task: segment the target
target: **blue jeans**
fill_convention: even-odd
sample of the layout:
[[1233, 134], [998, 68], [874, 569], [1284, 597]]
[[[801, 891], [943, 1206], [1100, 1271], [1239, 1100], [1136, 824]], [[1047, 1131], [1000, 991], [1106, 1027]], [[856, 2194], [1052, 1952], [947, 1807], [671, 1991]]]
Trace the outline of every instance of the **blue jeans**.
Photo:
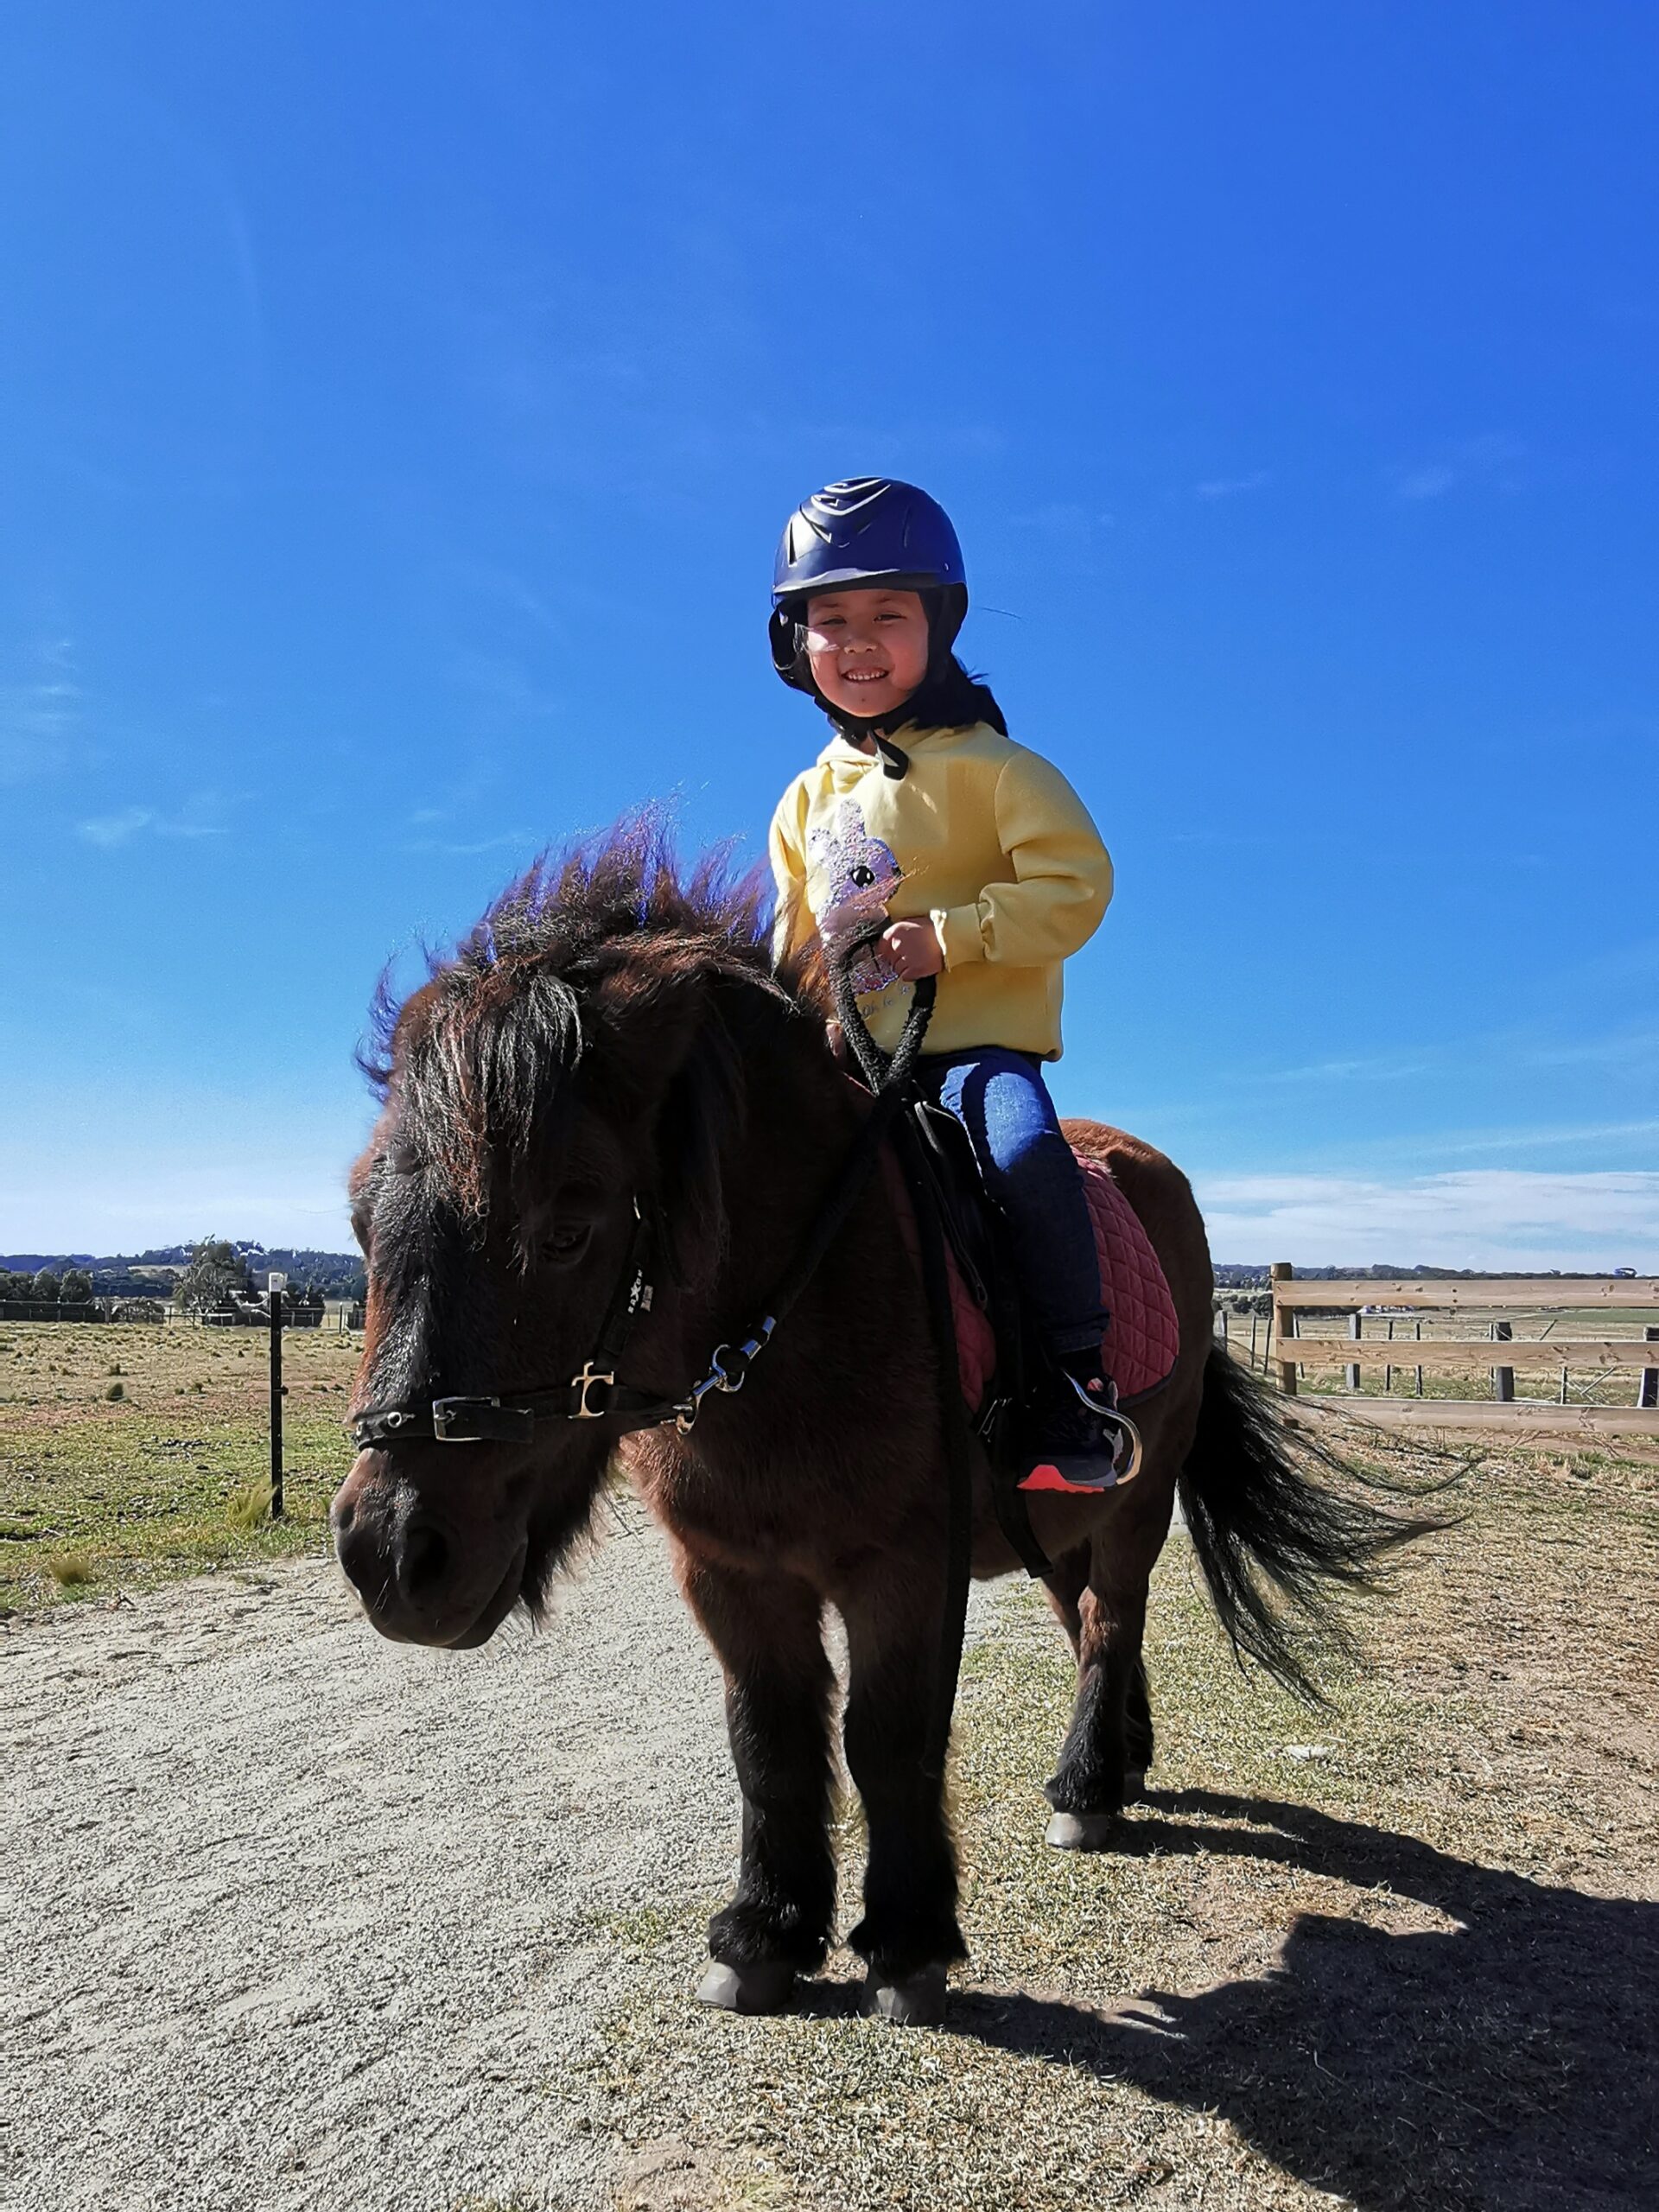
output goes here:
[[969, 1138], [988, 1190], [1008, 1219], [1021, 1294], [1036, 1320], [1046, 1351], [1060, 1357], [1099, 1347], [1108, 1317], [1102, 1305], [1096, 1245], [1080, 1172], [1063, 1135], [1036, 1056], [1001, 1047], [983, 1046], [950, 1055], [925, 1056], [918, 1062], [918, 1085], [961, 1123]]

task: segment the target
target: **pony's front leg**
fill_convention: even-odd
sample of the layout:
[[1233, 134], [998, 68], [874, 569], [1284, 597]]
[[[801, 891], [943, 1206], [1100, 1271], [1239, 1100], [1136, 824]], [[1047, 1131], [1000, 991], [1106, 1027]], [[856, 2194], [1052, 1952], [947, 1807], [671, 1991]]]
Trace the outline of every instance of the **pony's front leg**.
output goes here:
[[697, 1993], [702, 2001], [746, 2012], [775, 2011], [786, 2002], [798, 1972], [812, 1973], [821, 1964], [831, 1934], [836, 1872], [828, 1834], [833, 1783], [829, 1720], [833, 1675], [823, 1643], [821, 1600], [808, 1584], [786, 1576], [760, 1577], [683, 1560], [682, 1586], [724, 1667], [728, 1737], [743, 1801], [742, 1855], [738, 1891], [709, 1923], [709, 1948], [715, 1962]]
[[864, 1916], [847, 1941], [868, 1964], [865, 2009], [906, 2024], [931, 2024], [943, 2011], [947, 1967], [967, 1955], [957, 1916], [957, 1869], [940, 1771], [928, 1770], [943, 1589], [930, 1592], [927, 1577], [890, 1575], [862, 1586], [842, 1601], [849, 1646], [849, 1689], [842, 1731], [847, 1763], [865, 1809], [868, 1849], [863, 1889]]

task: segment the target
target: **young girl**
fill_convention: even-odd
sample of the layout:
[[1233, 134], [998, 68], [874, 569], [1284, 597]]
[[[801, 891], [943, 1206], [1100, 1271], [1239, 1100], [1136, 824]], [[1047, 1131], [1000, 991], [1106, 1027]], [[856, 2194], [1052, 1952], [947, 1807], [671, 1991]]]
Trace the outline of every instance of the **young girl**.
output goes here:
[[1040, 1065], [1060, 1054], [1061, 963], [1094, 933], [1112, 893], [1112, 864], [1087, 810], [1056, 767], [1012, 741], [992, 692], [968, 675], [951, 651], [969, 604], [960, 547], [945, 512], [921, 490], [892, 480], [858, 479], [826, 486], [791, 516], [778, 553], [770, 632], [774, 664], [785, 682], [817, 699], [837, 732], [814, 765], [791, 782], [773, 817], [769, 849], [779, 895], [779, 951], [798, 948], [817, 931], [830, 953], [877, 919], [887, 925], [852, 969], [861, 1013], [879, 1045], [897, 1044], [917, 978], [939, 979], [919, 1079], [967, 1130], [988, 1188], [1010, 1221], [1022, 1293], [1037, 1323], [1048, 1367], [1038, 1380], [1023, 1457], [1022, 1487], [1103, 1490], [1116, 1482], [1125, 1438], [1101, 1363], [1103, 1313], [1095, 1240], [1077, 1164], [1061, 1133]]

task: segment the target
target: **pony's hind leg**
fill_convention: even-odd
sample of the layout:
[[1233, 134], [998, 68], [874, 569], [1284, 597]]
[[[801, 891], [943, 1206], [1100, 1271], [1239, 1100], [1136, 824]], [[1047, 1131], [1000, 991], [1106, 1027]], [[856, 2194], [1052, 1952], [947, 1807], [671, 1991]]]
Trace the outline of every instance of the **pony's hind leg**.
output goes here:
[[879, 1585], [848, 1594], [842, 1605], [849, 1644], [849, 1689], [842, 1729], [847, 1764], [865, 1808], [868, 1850], [863, 1887], [864, 1916], [847, 1941], [868, 1964], [865, 2008], [905, 2024], [931, 2024], [943, 2010], [947, 1967], [966, 1955], [957, 1916], [957, 1871], [940, 1772], [929, 1770], [929, 1746], [939, 1635], [938, 1607], [926, 1602], [926, 1586], [884, 1576]]
[[1082, 1631], [1080, 1601], [1089, 1582], [1090, 1548], [1086, 1542], [1055, 1557], [1043, 1583], [1044, 1593], [1051, 1609], [1065, 1631], [1075, 1658], [1079, 1656]]
[[682, 1561], [682, 1586], [725, 1668], [728, 1730], [743, 1802], [741, 1863], [737, 1892], [709, 1924], [713, 1965], [698, 1992], [702, 2001], [744, 2012], [772, 2012], [786, 2002], [797, 1974], [816, 1971], [827, 1948], [834, 1913], [835, 1873], [829, 1831], [833, 1774], [829, 1732], [833, 1675], [823, 1645], [821, 1601], [807, 1584], [787, 1576], [762, 1578]]
[[1124, 1805], [1140, 1794], [1154, 1752], [1154, 1731], [1142, 1649], [1148, 1581], [1163, 1534], [1109, 1526], [1093, 1544], [1087, 1587], [1078, 1599], [1077, 1688], [1073, 1715], [1055, 1773], [1044, 1788], [1054, 1812], [1046, 1833], [1049, 1842], [1061, 1848], [1108, 1848]]
[[1143, 1651], [1137, 1658], [1131, 1674], [1126, 1700], [1126, 1798], [1132, 1799], [1140, 1795], [1155, 1754], [1155, 1733], [1150, 1700], [1148, 1679]]

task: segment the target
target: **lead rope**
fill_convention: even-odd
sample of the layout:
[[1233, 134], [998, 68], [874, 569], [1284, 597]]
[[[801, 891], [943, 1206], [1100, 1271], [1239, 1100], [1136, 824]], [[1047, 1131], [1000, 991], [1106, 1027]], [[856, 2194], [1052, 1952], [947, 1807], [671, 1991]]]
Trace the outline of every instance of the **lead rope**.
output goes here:
[[918, 1135], [911, 1117], [895, 1115], [911, 1085], [936, 999], [936, 979], [919, 979], [899, 1045], [890, 1057], [876, 1044], [858, 1006], [850, 971], [857, 955], [888, 925], [882, 919], [839, 949], [829, 966], [842, 1031], [879, 1103], [893, 1122], [895, 1139], [918, 1228], [924, 1288], [934, 1344], [940, 1431], [945, 1471], [945, 1579], [931, 1712], [923, 1769], [930, 1779], [944, 1782], [960, 1671], [971, 1574], [972, 1479], [971, 1434], [961, 1388], [959, 1355], [944, 1236], [932, 1182], [921, 1159]]

